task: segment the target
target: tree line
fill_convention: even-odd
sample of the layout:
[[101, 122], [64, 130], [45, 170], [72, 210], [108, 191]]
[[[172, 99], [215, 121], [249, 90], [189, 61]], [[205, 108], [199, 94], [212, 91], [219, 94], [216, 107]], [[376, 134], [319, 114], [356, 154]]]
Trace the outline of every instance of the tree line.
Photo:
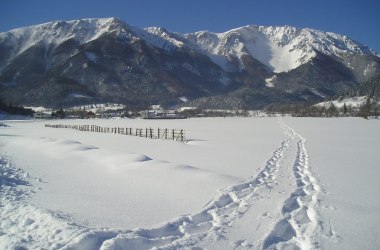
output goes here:
[[380, 113], [380, 107], [375, 98], [367, 97], [366, 102], [358, 107], [354, 107], [345, 103], [344, 103], [342, 107], [336, 107], [332, 101], [327, 105], [314, 105], [309, 103], [285, 104], [276, 105], [276, 104], [268, 106], [265, 110], [268, 114], [283, 114], [281, 115], [289, 114], [295, 117], [361, 117], [366, 119], [371, 118], [375, 118], [379, 117]]
[[4, 112], [11, 115], [19, 115], [28, 116], [32, 116], [34, 112], [32, 109], [27, 109], [21, 106], [18, 106], [11, 103], [10, 104], [6, 104], [3, 100], [0, 99], [0, 112]]

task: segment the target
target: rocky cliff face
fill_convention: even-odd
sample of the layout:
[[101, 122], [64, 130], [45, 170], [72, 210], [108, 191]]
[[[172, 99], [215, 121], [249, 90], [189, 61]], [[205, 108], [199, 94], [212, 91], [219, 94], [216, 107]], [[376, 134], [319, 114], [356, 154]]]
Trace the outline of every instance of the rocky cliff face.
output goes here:
[[246, 26], [223, 33], [199, 32], [188, 34], [181, 34], [170, 32], [162, 28], [139, 29], [114, 18], [77, 20], [68, 22], [58, 21], [14, 30], [0, 34], [0, 97], [9, 102], [26, 105], [39, 105], [55, 107], [104, 102], [116, 102], [138, 107], [159, 103], [168, 106], [181, 103], [185, 99], [192, 100], [191, 104], [206, 107], [233, 108], [260, 108], [274, 102], [294, 102], [308, 100], [320, 100], [351, 88], [360, 83], [380, 74], [380, 58], [369, 48], [344, 36], [314, 30], [289, 27], [276, 27]]

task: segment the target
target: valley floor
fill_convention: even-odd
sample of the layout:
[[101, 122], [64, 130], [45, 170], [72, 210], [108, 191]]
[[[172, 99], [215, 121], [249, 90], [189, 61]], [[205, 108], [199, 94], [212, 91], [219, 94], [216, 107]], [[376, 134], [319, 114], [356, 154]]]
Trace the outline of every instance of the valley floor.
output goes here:
[[[210, 118], [179, 120], [73, 120], [43, 121], [2, 121], [0, 127], [0, 249], [175, 249], [182, 248], [207, 249], [380, 249], [380, 195], [380, 159], [378, 155], [380, 147], [380, 121], [355, 118], [328, 119], [283, 117], [279, 118]], [[185, 129], [186, 143], [167, 140], [149, 139], [123, 135], [87, 132], [70, 129], [46, 128], [44, 123], [76, 125], [86, 124], [113, 127], [154, 128]]]

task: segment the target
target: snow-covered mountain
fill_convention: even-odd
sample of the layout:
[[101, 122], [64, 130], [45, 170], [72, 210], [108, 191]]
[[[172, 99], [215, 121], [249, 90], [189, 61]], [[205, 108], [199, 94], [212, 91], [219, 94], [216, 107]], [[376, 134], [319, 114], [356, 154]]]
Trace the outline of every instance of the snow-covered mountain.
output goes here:
[[0, 44], [5, 47], [9, 48], [8, 53], [0, 59], [5, 59], [9, 62], [30, 48], [42, 44], [45, 48], [45, 59], [47, 59], [49, 53], [66, 42], [73, 40], [79, 45], [85, 44], [95, 40], [104, 35], [109, 34], [113, 34], [120, 38], [132, 40], [143, 39], [147, 42], [157, 47], [164, 48], [169, 44], [166, 40], [150, 34], [150, 33], [136, 27], [131, 26], [115, 18], [103, 18], [99, 19], [85, 19], [69, 21], [55, 21], [33, 26], [16, 29], [0, 34]]
[[0, 33], [0, 97], [12, 102], [29, 105], [64, 106], [98, 102], [115, 102], [129, 104], [135, 106], [157, 103], [175, 104], [180, 102], [180, 97], [195, 101], [193, 105], [215, 106], [262, 107], [274, 102], [320, 100], [351, 88], [359, 83], [380, 75], [380, 59], [373, 50], [345, 36], [311, 29], [302, 29], [286, 26], [281, 27], [249, 25], [221, 33], [203, 31], [186, 34], [171, 32], [163, 28], [155, 27], [140, 29], [115, 18], [104, 18], [67, 21], [56, 21]]
[[276, 73], [292, 70], [309, 61], [316, 56], [316, 52], [341, 58], [348, 54], [371, 55], [376, 55], [376, 52], [365, 46], [343, 35], [311, 29], [303, 29], [287, 26], [280, 27], [272, 26], [261, 26], [249, 25], [221, 33], [215, 33], [206, 31], [184, 34], [182, 37], [178, 34], [170, 34], [165, 30], [158, 28], [147, 28], [146, 30], [167, 40], [178, 46], [183, 46], [184, 43], [205, 53], [216, 63], [228, 71], [229, 56], [237, 56], [241, 67], [245, 67], [240, 57], [245, 54], [253, 57], [258, 60]]

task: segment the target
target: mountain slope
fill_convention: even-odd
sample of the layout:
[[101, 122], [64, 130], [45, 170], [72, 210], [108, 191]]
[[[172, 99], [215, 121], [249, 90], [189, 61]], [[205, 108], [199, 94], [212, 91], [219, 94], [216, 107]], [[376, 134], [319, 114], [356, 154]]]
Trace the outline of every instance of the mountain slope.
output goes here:
[[79, 103], [109, 101], [126, 103], [132, 105], [148, 105], [164, 100], [169, 104], [174, 103], [179, 95], [185, 95], [194, 98], [223, 92], [225, 88], [217, 80], [223, 78], [224, 72], [215, 65], [205, 56], [195, 52], [163, 49], [158, 46], [166, 43], [164, 40], [140, 29], [129, 26], [116, 19], [94, 19], [66, 22], [55, 22], [42, 25], [24, 28], [1, 34], [0, 39], [0, 52], [7, 51], [13, 52], [2, 58], [0, 81], [2, 85], [2, 93], [7, 100], [31, 105], [66, 106]]
[[[276, 73], [288, 71], [294, 69], [315, 57], [317, 52], [340, 58], [350, 54], [361, 55], [376, 55], [376, 52], [365, 46], [347, 37], [329, 32], [324, 32], [312, 29], [303, 29], [287, 26], [280, 27], [270, 26], [258, 26], [250, 25], [231, 30], [223, 33], [215, 33], [204, 31], [186, 34], [184, 36], [188, 43], [190, 40], [191, 45], [207, 53], [214, 61], [225, 69], [228, 69], [228, 57], [232, 55], [236, 56], [240, 59], [242, 55], [249, 55], [261, 62]], [[179, 38], [172, 39], [174, 35], [166, 32], [157, 32], [157, 29], [145, 29], [168, 40], [178, 42]], [[244, 68], [244, 63], [240, 62], [240, 66]]]
[[[181, 97], [191, 100], [193, 105], [229, 108], [233, 107], [260, 108], [274, 102], [318, 101], [351, 89], [359, 83], [380, 75], [380, 60], [374, 51], [363, 45], [344, 36], [310, 29], [300, 29], [287, 26], [281, 27], [247, 26], [220, 33], [214, 33], [205, 31], [186, 34], [179, 34], [155, 27], [143, 29], [131, 26], [116, 18], [105, 18], [68, 21], [57, 21], [18, 29], [0, 34], [0, 96], [8, 102], [27, 105], [42, 105], [50, 107], [70, 106], [79, 104], [103, 102], [117, 102], [136, 107], [141, 107], [158, 103], [170, 106], [181, 103]], [[223, 102], [225, 98], [235, 101]]]

